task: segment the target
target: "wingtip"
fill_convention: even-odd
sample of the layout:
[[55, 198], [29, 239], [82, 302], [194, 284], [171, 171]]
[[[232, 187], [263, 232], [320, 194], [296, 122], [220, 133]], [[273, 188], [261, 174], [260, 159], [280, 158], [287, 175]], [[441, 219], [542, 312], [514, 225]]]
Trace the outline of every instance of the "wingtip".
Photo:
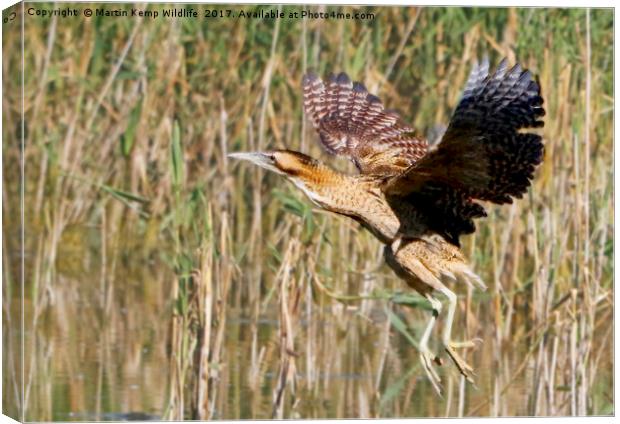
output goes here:
[[480, 69], [485, 76], [488, 75], [489, 70], [490, 66], [490, 62], [488, 54], [485, 54], [482, 59], [478, 67], [478, 69]]
[[381, 104], [381, 102], [380, 98], [372, 94], [368, 94], [366, 99], [369, 103], [379, 105]]
[[347, 85], [351, 83], [351, 81], [349, 77], [346, 73], [342, 72], [340, 72], [337, 77], [336, 81], [340, 84], [345, 85]]
[[501, 79], [505, 76], [507, 69], [508, 65], [508, 61], [507, 58], [503, 58], [499, 63], [496, 68], [494, 74], [494, 79]]
[[363, 83], [357, 82], [355, 82], [353, 85], [353, 91], [360, 93], [368, 92], [367, 91], [367, 90]]
[[517, 63], [513, 69], [518, 67], [520, 74], [519, 79], [520, 83], [528, 82], [529, 85], [529, 81], [533, 81], [532, 74], [530, 70], [521, 70], [521, 66]]
[[302, 81], [303, 85], [307, 85], [315, 81], [319, 80], [318, 74], [311, 67], [304, 75], [302, 79]]
[[524, 71], [519, 63], [518, 62], [510, 69], [511, 70], [507, 73], [514, 78], [519, 78], [520, 81], [525, 81], [523, 80], [528, 79], [532, 76], [531, 75], [527, 70]]

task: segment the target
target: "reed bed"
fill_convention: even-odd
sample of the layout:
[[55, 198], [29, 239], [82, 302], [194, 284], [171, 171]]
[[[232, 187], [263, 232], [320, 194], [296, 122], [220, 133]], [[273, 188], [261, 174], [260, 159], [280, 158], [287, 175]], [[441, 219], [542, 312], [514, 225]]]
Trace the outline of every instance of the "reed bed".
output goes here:
[[[21, 129], [19, 79], [19, 33], [4, 28], [3, 201], [3, 388], [3, 411], [29, 420], [150, 418], [181, 419], [554, 415], [613, 414], [612, 330], [613, 308], [613, 11], [601, 9], [399, 8], [310, 6], [311, 11], [355, 11], [375, 14], [372, 20], [231, 19], [25, 18], [24, 151], [20, 152]], [[381, 245], [352, 221], [315, 210], [297, 189], [273, 175], [228, 161], [226, 153], [288, 147], [327, 160], [302, 114], [301, 76], [310, 67], [322, 74], [343, 70], [362, 81], [423, 134], [448, 121], [474, 60], [487, 53], [495, 64], [503, 57], [519, 62], [538, 76], [545, 100], [545, 159], [527, 196], [512, 205], [489, 208], [489, 218], [478, 223], [478, 233], [464, 239], [464, 250], [489, 288], [484, 294], [459, 287], [460, 300], [455, 335], [483, 338], [484, 344], [466, 357], [478, 369], [477, 388], [467, 384], [449, 365], [441, 368], [447, 396], [438, 399], [419, 368], [416, 343], [427, 317], [426, 305], [383, 265]], [[24, 325], [21, 329], [19, 167], [21, 152], [25, 164]], [[204, 13], [205, 9], [256, 10], [262, 8], [296, 11], [301, 6], [180, 6]], [[350, 171], [352, 166], [336, 159], [333, 166]], [[24, 337], [24, 363], [20, 363], [20, 337]], [[109, 4], [100, 7], [130, 9], [133, 5]], [[150, 10], [162, 10], [166, 5], [139, 5]]]

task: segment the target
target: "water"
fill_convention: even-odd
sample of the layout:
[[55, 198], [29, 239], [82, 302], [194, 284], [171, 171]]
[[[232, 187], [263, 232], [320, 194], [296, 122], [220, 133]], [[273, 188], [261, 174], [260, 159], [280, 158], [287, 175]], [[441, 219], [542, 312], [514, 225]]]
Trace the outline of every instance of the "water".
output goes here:
[[[91, 243], [82, 248], [69, 244], [60, 251], [56, 275], [41, 297], [43, 306], [37, 310], [30, 299], [26, 298], [26, 373], [28, 404], [28, 419], [74, 421], [163, 419], [170, 399], [171, 369], [174, 365], [170, 329], [174, 275], [163, 257], [126, 261], [120, 258], [103, 266], [102, 253]], [[480, 348], [465, 358], [476, 368], [476, 387], [463, 384], [455, 369], [444, 354], [444, 365], [439, 370], [446, 393], [442, 400], [434, 393], [419, 364], [417, 352], [403, 336], [391, 326], [385, 311], [385, 300], [345, 306], [335, 301], [304, 307], [295, 324], [295, 392], [285, 390], [284, 417], [297, 418], [450, 416], [529, 415], [535, 356], [526, 356], [530, 346], [517, 336], [515, 344], [498, 346], [492, 326], [475, 325], [494, 321], [490, 310], [481, 301], [469, 319], [471, 329], [485, 340]], [[216, 391], [213, 419], [271, 418], [280, 360], [280, 324], [277, 304], [273, 301], [261, 309], [256, 320], [242, 303], [229, 305], [218, 379], [212, 389]], [[393, 310], [410, 325], [409, 332], [417, 337], [423, 330], [429, 312], [398, 307]], [[459, 316], [454, 336], [462, 335], [464, 319]], [[84, 238], [97, 238], [96, 233], [86, 230]]]

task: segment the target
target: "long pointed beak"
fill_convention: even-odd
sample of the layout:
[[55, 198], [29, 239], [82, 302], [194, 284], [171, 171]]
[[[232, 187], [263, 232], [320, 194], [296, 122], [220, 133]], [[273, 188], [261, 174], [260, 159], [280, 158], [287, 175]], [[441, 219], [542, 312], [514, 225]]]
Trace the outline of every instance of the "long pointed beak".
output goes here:
[[266, 154], [261, 152], [236, 152], [226, 155], [230, 158], [244, 160], [248, 161], [263, 168], [276, 172], [280, 172], [275, 165], [271, 155]]
[[249, 161], [254, 162], [261, 160], [264, 155], [260, 152], [237, 152], [233, 153], [229, 153], [227, 156], [230, 158], [245, 160]]

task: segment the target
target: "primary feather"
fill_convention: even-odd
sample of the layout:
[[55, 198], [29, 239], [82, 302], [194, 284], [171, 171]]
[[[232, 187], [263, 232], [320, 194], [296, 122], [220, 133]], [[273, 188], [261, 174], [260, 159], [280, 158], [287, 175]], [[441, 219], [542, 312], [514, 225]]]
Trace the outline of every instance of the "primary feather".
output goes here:
[[518, 64], [507, 71], [506, 62], [502, 61], [494, 74], [488, 75], [488, 64], [486, 60], [482, 65], [475, 67], [467, 83], [463, 96], [454, 113], [447, 130], [437, 148], [395, 178], [386, 186], [389, 191], [403, 195], [418, 191], [429, 181], [441, 182], [462, 192], [469, 197], [499, 203], [510, 203], [513, 197], [521, 197], [529, 185], [535, 168], [542, 160], [544, 150], [541, 135], [520, 130], [542, 127], [543, 123], [540, 119], [545, 113], [539, 85], [533, 80], [529, 71], [523, 71]]

